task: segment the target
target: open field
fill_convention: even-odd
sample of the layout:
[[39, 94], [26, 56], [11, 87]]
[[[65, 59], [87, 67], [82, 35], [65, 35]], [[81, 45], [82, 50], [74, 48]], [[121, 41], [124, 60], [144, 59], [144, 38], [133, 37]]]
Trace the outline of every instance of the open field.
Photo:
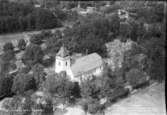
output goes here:
[[[3, 45], [7, 42], [10, 42], [15, 40], [24, 39], [22, 38], [26, 39], [29, 39], [29, 35], [33, 34], [37, 34], [41, 32], [42, 31], [31, 31], [29, 32], [16, 33], [10, 34], [0, 35], [0, 54], [2, 54]], [[57, 30], [63, 31], [65, 28], [66, 27], [59, 27], [61, 28], [47, 29], [50, 30], [53, 32]]]
[[3, 45], [7, 42], [13, 42], [11, 41], [22, 39], [28, 37], [27, 35], [31, 33], [31, 34], [36, 33], [38, 33], [38, 31], [34, 31], [36, 32], [26, 32], [20, 33], [10, 34], [0, 35], [0, 55], [3, 48]]
[[131, 96], [120, 101], [113, 105], [109, 108], [106, 111], [106, 115], [166, 115], [165, 104], [165, 85], [164, 83], [162, 84], [155, 83], [153, 84], [145, 89], [144, 89], [140, 91], [135, 94], [131, 95]]
[[[37, 34], [41, 32], [42, 31], [32, 31], [28, 32], [24, 32], [18, 33], [8, 34], [0, 35], [0, 45], [2, 45], [7, 42], [14, 40], [18, 40], [26, 37], [26, 35], [33, 34]], [[59, 27], [61, 28], [47, 29], [53, 31], [59, 30], [62, 31], [62, 30], [66, 28], [64, 27]]]
[[24, 32], [20, 33], [10, 34], [0, 35], [0, 45], [1, 45], [7, 42], [14, 40], [18, 40], [24, 38], [25, 36], [26, 35], [31, 33], [31, 34], [35, 33], [33, 34], [40, 32], [38, 31], [34, 31], [32, 32]]

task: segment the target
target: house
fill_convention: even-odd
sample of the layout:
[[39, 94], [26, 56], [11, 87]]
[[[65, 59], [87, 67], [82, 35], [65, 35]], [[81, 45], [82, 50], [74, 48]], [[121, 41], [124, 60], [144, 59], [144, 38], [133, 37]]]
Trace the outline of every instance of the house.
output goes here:
[[75, 81], [80, 83], [82, 81], [87, 79], [91, 79], [91, 77], [92, 75], [99, 76], [101, 73], [103, 69], [103, 66], [104, 64], [102, 59], [101, 56], [96, 53], [92, 53], [88, 55], [84, 56], [80, 56], [77, 58], [72, 58], [74, 57], [69, 55], [69, 51], [63, 46], [62, 46], [56, 56], [55, 67], [55, 72], [57, 73], [61, 73], [59, 72], [65, 71], [68, 76], [70, 77], [71, 81]]

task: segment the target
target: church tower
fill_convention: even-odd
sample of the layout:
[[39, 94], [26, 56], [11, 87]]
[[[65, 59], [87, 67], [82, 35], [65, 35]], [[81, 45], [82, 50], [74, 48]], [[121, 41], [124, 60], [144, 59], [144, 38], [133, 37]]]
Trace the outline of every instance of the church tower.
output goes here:
[[70, 68], [71, 65], [69, 51], [65, 48], [64, 44], [60, 49], [56, 56], [55, 65], [55, 71], [56, 73], [60, 73], [62, 71], [66, 71], [67, 72]]

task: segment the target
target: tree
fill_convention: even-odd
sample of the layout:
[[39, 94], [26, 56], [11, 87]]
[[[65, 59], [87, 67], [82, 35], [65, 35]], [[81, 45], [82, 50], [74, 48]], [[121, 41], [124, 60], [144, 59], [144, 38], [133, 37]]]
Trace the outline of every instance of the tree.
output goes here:
[[53, 11], [53, 12], [55, 16], [59, 19], [62, 19], [60, 20], [65, 21], [67, 18], [67, 14], [63, 11], [57, 8]]
[[48, 114], [52, 115], [54, 113], [53, 110], [53, 105], [52, 100], [47, 98], [46, 100], [45, 98], [46, 104], [42, 105], [43, 110], [42, 114]]
[[81, 84], [81, 96], [86, 99], [92, 98], [97, 99], [99, 99], [100, 89], [100, 88], [96, 83], [96, 82], [89, 80], [85, 81]]
[[73, 83], [66, 78], [66, 76], [62, 77], [64, 76], [59, 77], [61, 76], [57, 75], [54, 74], [52, 75], [47, 76], [47, 78], [44, 84], [44, 88], [47, 89], [45, 90], [55, 96], [57, 99], [63, 103], [69, 102], [69, 101], [71, 98], [72, 95], [73, 97], [72, 92], [74, 87]]
[[47, 39], [49, 40], [46, 41], [47, 49], [48, 54], [49, 53], [56, 54], [60, 48], [62, 44], [62, 40], [59, 38], [55, 36], [53, 36]]
[[2, 60], [5, 62], [9, 62], [15, 59], [15, 55], [14, 51], [10, 50], [7, 51], [2, 54]]
[[85, 112], [86, 115], [88, 112], [94, 115], [95, 114], [100, 113], [101, 115], [100, 110], [102, 106], [99, 102], [99, 100], [94, 99], [90, 98], [89, 99], [83, 100], [81, 104], [81, 106]]
[[128, 83], [134, 87], [135, 87], [147, 81], [147, 77], [146, 79], [147, 76], [141, 71], [137, 69], [134, 69], [134, 68], [130, 70], [126, 75], [126, 80]]
[[30, 39], [30, 42], [34, 44], [41, 45], [43, 43], [43, 39], [45, 39], [40, 35], [42, 34], [34, 34], [36, 35], [32, 35]]
[[[110, 40], [109, 36], [108, 34], [111, 30], [109, 26], [109, 22], [107, 19], [100, 16], [91, 16], [84, 18], [80, 21], [81, 23], [74, 26], [73, 27], [72, 29], [66, 29], [64, 33], [65, 35], [63, 36], [65, 36], [62, 42], [64, 43], [71, 52], [77, 52], [86, 53], [88, 50], [88, 53], [97, 52], [102, 55], [106, 53], [104, 48], [104, 44]], [[95, 41], [97, 42], [94, 42]], [[95, 47], [92, 47], [93, 46]]]
[[10, 63], [6, 63], [2, 62], [0, 66], [0, 73], [2, 76], [7, 75], [9, 71]]
[[74, 82], [74, 84], [72, 85], [74, 85], [72, 89], [72, 90], [71, 94], [76, 98], [82, 97], [81, 96], [80, 91], [81, 93], [80, 88], [80, 87], [78, 83], [79, 82]]
[[26, 47], [26, 41], [24, 39], [20, 39], [18, 43], [18, 47], [20, 50], [24, 50]]
[[57, 13], [59, 14], [57, 18], [51, 11], [50, 11], [46, 9], [32, 7], [34, 5], [21, 2], [6, 2], [0, 1], [0, 15], [0, 33], [5, 33], [18, 32], [34, 30], [44, 29], [48, 29], [56, 27], [59, 27], [61, 24], [59, 18], [61, 18], [66, 15], [67, 14], [65, 14], [58, 10]]
[[98, 100], [92, 99], [93, 100], [89, 100], [88, 107], [88, 112], [92, 114], [94, 114], [98, 113], [98, 112], [100, 108], [100, 104]]
[[88, 101], [85, 100], [85, 101], [81, 103], [81, 106], [85, 113], [86, 115], [88, 111]]
[[5, 96], [10, 96], [12, 94], [11, 89], [12, 85], [13, 81], [12, 83], [12, 78], [8, 76], [2, 76], [1, 74], [0, 79], [0, 98], [7, 97]]
[[40, 88], [42, 84], [45, 80], [46, 73], [44, 71], [44, 67], [40, 64], [36, 64], [32, 67], [33, 75], [33, 76], [35, 80], [37, 87]]
[[56, 88], [57, 83], [56, 85], [57, 81], [56, 83], [56, 77], [54, 77], [58, 75], [56, 74], [51, 75], [47, 76], [47, 79], [45, 81], [43, 85], [43, 87], [45, 90], [53, 95], [54, 95]]
[[1, 65], [0, 69], [1, 67], [0, 72], [0, 73], [4, 75], [8, 74], [9, 71], [12, 70], [16, 69], [16, 64], [14, 63], [15, 57], [15, 55], [13, 51], [9, 50], [9, 51], [3, 53], [1, 57], [1, 61], [2, 60], [0, 67]]
[[62, 32], [60, 30], [56, 30], [54, 34], [55, 34], [56, 38], [57, 38], [61, 39], [62, 37]]
[[13, 110], [17, 110], [20, 106], [21, 108], [22, 103], [21, 105], [21, 99], [22, 101], [21, 97], [15, 96], [11, 99], [8, 99], [4, 101], [3, 106], [5, 109], [9, 110], [9, 114], [17, 114], [22, 115], [22, 112], [19, 112], [21, 113], [14, 111], [10, 111]]
[[149, 75], [150, 75], [152, 79], [159, 81], [163, 81], [165, 77], [165, 54], [166, 56], [165, 49], [165, 37], [163, 36], [161, 37], [151, 37], [150, 39], [146, 40], [145, 41], [141, 43], [141, 47], [142, 46], [147, 50], [146, 52], [148, 59], [147, 63], [148, 65], [147, 70], [146, 70]]
[[122, 38], [129, 38], [130, 36], [130, 32], [131, 34], [132, 29], [131, 25], [128, 23], [121, 23], [120, 26], [119, 34], [122, 36], [124, 37]]
[[18, 71], [21, 73], [29, 73], [31, 69], [31, 67], [30, 66], [26, 66], [22, 68]]
[[46, 67], [50, 67], [54, 64], [55, 60], [55, 58], [56, 57], [52, 56], [48, 59], [44, 59], [42, 63], [42, 65]]
[[148, 58], [147, 60], [146, 50], [145, 52], [146, 49], [142, 47], [138, 44], [132, 44], [132, 46], [130, 50], [125, 51], [123, 61], [123, 65], [122, 63], [123, 67], [122, 68], [125, 74], [127, 72], [131, 69], [135, 69], [134, 68], [144, 71], [145, 67], [146, 69], [147, 63]]
[[129, 20], [128, 21], [128, 22], [131, 26], [130, 36], [129, 37], [134, 41], [138, 42], [139, 40], [139, 39], [143, 38], [143, 37], [145, 34], [146, 33], [143, 22], [143, 18], [142, 18], [138, 20], [137, 21], [133, 19]]
[[105, 97], [109, 98], [111, 97], [114, 91], [115, 90], [117, 90], [115, 89], [122, 87], [120, 88], [124, 87], [124, 83], [123, 76], [121, 70], [121, 69], [116, 70], [114, 71], [110, 71], [112, 70], [108, 67], [106, 68], [104, 69], [106, 69], [102, 75], [101, 78], [98, 78], [95, 80], [96, 84], [100, 85], [100, 93], [99, 97], [102, 98], [107, 98]]
[[18, 73], [14, 78], [12, 87], [12, 91], [17, 94], [22, 94], [26, 91], [33, 89], [37, 89], [36, 88], [35, 80], [34, 80], [32, 75], [23, 73]]
[[37, 29], [41, 29], [45, 28], [49, 29], [55, 27], [56, 26], [57, 27], [61, 27], [62, 26], [60, 21], [56, 18], [55, 17], [53, 13], [47, 10], [41, 9], [36, 9], [33, 13], [34, 16], [35, 14], [36, 18], [36, 25], [35, 25]]
[[[120, 24], [120, 20], [118, 14], [110, 14], [112, 15], [108, 15], [107, 18], [109, 21], [109, 27], [111, 31], [112, 34], [113, 32], [113, 36], [115, 36], [119, 34]], [[111, 35], [111, 37], [112, 37], [112, 36]]]
[[[26, 115], [31, 114], [32, 111], [31, 108], [34, 102], [29, 98], [31, 97], [23, 97], [19, 96], [15, 96], [11, 98], [4, 101], [2, 106], [9, 111], [5, 111], [9, 114], [13, 114], [12, 115], [14, 114], [21, 115]], [[12, 111], [14, 110], [20, 110], [18, 111]]]
[[10, 42], [8, 42], [4, 44], [3, 49], [4, 52], [11, 51], [13, 51], [14, 47], [12, 43]]
[[30, 44], [26, 49], [24, 54], [22, 58], [24, 64], [30, 66], [30, 67], [37, 63], [41, 63], [43, 58], [43, 54], [44, 55], [42, 50], [41, 50], [40, 46], [34, 44]]

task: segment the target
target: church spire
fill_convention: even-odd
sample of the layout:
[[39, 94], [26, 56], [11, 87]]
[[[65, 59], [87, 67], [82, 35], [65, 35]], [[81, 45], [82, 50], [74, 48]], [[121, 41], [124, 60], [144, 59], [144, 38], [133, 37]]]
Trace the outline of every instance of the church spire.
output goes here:
[[57, 56], [64, 57], [69, 56], [69, 52], [64, 45], [64, 43], [57, 54]]

